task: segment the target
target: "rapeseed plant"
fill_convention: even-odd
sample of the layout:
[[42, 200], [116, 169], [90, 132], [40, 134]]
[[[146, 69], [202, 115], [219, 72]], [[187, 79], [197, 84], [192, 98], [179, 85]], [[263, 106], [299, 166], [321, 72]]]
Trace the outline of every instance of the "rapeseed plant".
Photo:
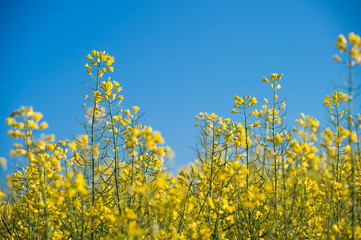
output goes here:
[[[172, 150], [165, 145], [161, 134], [144, 124], [139, 106], [123, 109], [122, 87], [109, 74], [114, 71], [114, 57], [103, 51], [94, 50], [85, 57], [89, 62], [84, 65], [89, 78], [84, 95], [83, 111], [86, 118], [81, 122], [85, 133], [70, 140], [56, 141], [54, 135], [46, 136], [39, 133], [49, 125], [42, 119], [42, 114], [33, 111], [32, 107], [22, 107], [12, 113], [5, 121], [11, 128], [7, 134], [16, 141], [9, 155], [19, 160], [19, 169], [7, 180], [8, 186], [7, 191], [0, 191], [0, 234], [3, 239], [336, 239], [361, 239], [361, 157], [360, 138], [361, 115], [353, 113], [354, 94], [353, 69], [361, 63], [360, 36], [350, 32], [347, 40], [343, 35], [339, 36], [335, 45], [345, 57], [334, 56], [335, 60], [345, 64], [348, 71], [347, 94], [338, 91], [326, 96], [324, 103], [328, 111], [328, 125], [322, 126], [317, 119], [301, 114], [292, 130], [286, 120], [286, 101], [278, 96], [283, 75], [274, 73], [262, 79], [272, 90], [272, 98], [263, 100], [263, 105], [253, 96], [235, 97], [232, 118], [224, 118], [214, 113], [200, 113], [195, 116], [200, 135], [196, 150], [196, 161], [190, 164], [174, 176], [164, 166], [165, 155]], [[0, 158], [2, 168], [6, 167], [6, 159]]]

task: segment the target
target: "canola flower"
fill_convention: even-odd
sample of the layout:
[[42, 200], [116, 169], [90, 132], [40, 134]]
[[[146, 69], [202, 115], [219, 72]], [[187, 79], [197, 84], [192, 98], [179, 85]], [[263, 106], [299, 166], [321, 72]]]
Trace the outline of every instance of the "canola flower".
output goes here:
[[[232, 118], [224, 118], [214, 113], [200, 113], [195, 117], [200, 134], [196, 150], [196, 161], [187, 166], [174, 176], [168, 172], [164, 165], [165, 158], [171, 150], [160, 133], [145, 125], [138, 106], [127, 109], [123, 108], [122, 88], [119, 83], [108, 75], [114, 71], [113, 63], [115, 59], [106, 52], [93, 50], [86, 57], [85, 71], [90, 77], [89, 88], [84, 101], [84, 134], [71, 140], [55, 141], [55, 136], [41, 136], [40, 132], [48, 127], [41, 113], [34, 112], [32, 107], [22, 107], [12, 113], [5, 121], [11, 128], [7, 134], [16, 141], [9, 155], [22, 161], [23, 165], [7, 181], [9, 190], [0, 192], [0, 235], [2, 239], [334, 239], [361, 239], [361, 192], [360, 137], [361, 115], [352, 113], [353, 88], [346, 93], [338, 91], [326, 96], [324, 103], [329, 115], [327, 128], [323, 128], [317, 119], [301, 114], [293, 130], [288, 127], [285, 100], [280, 98], [282, 74], [273, 73], [261, 80], [271, 88], [271, 99], [264, 98], [263, 105], [253, 96], [235, 97]], [[349, 70], [360, 63], [360, 36], [350, 33], [347, 40], [343, 35], [339, 36], [335, 45], [343, 53], [348, 54], [347, 66]], [[1, 167], [6, 168], [6, 159], [0, 158]], [[335, 56], [336, 61], [342, 62], [341, 57]]]

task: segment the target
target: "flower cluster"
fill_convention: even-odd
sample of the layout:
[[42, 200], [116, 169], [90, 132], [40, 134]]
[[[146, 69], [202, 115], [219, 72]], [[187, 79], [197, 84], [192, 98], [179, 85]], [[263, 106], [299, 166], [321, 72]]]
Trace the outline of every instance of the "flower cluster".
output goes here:
[[[361, 45], [360, 36], [352, 32], [348, 34], [349, 45], [344, 35], [340, 34], [338, 37], [336, 43], [335, 41], [335, 46], [338, 48], [341, 53], [347, 51], [349, 57], [358, 64], [361, 64]], [[334, 55], [333, 57], [336, 61], [341, 62], [342, 60], [338, 55]], [[351, 63], [354, 64], [354, 62]]]

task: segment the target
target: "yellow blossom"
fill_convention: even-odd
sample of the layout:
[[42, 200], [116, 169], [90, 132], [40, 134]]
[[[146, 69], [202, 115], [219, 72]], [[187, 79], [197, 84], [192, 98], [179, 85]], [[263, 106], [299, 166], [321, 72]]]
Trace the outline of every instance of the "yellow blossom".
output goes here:
[[337, 55], [334, 55], [333, 58], [335, 61], [340, 62], [341, 62], [341, 58]]
[[208, 206], [212, 209], [216, 208], [215, 207], [215, 206], [211, 197], [208, 197], [207, 200], [207, 206]]
[[138, 106], [134, 106], [132, 107], [133, 109], [133, 113], [135, 116], [140, 108]]
[[80, 144], [82, 147], [86, 147], [88, 144], [88, 135], [82, 135], [80, 138]]
[[263, 82], [270, 83], [270, 81], [265, 77], [263, 77], [262, 80]]
[[348, 37], [350, 42], [355, 46], [359, 46], [358, 45], [360, 41], [360, 36], [352, 32], [350, 33], [349, 33]]
[[257, 100], [254, 96], [248, 104], [248, 106], [252, 106], [256, 104], [257, 102]]

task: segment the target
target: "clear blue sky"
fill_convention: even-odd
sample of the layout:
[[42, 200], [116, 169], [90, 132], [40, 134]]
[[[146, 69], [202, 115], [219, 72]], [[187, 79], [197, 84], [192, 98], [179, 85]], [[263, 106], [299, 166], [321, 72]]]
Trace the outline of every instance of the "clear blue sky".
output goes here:
[[[288, 118], [291, 125], [301, 112], [322, 119], [327, 115], [322, 103], [325, 95], [333, 90], [332, 82], [340, 82], [345, 70], [330, 58], [338, 52], [333, 45], [339, 33], [347, 34], [352, 31], [361, 35], [361, 1], [339, 0], [230, 1], [194, 0], [110, 1], [18, 1], [2, 0], [0, 4], [0, 46], [1, 50], [0, 127], [0, 156], [6, 157], [12, 166], [14, 161], [9, 159], [8, 154], [13, 142], [6, 134], [8, 127], [3, 120], [15, 109], [23, 105], [32, 105], [36, 111], [42, 112], [50, 127], [46, 132], [55, 134], [58, 140], [84, 133], [76, 118], [82, 119], [82, 93], [85, 89], [81, 84], [89, 79], [83, 67], [86, 62], [85, 56], [93, 49], [105, 50], [115, 57], [113, 78], [119, 81], [124, 90], [125, 106], [138, 105], [145, 114], [145, 123], [162, 132], [167, 144], [176, 152], [175, 167], [183, 165], [193, 160], [195, 155], [191, 149], [197, 138], [194, 116], [202, 111], [213, 112], [225, 117], [229, 116], [234, 102], [233, 95], [253, 95], [260, 99], [270, 96], [270, 89], [261, 82], [262, 77], [274, 72], [284, 74], [281, 93], [289, 107]], [[360, 83], [360, 74], [355, 80]]]

